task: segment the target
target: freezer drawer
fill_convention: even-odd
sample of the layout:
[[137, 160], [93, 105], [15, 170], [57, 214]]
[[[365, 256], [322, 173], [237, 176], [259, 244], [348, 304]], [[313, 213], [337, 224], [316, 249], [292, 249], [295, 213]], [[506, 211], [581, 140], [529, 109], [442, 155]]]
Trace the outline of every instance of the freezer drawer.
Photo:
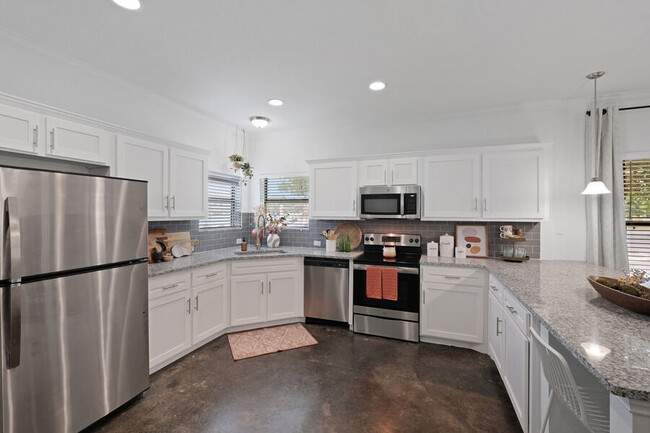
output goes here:
[[304, 265], [305, 317], [344, 322], [349, 322], [349, 262], [344, 260], [305, 258]]
[[[0, 288], [4, 305], [0, 312], [3, 327], [2, 364], [2, 431], [6, 433], [45, 432], [77, 432], [144, 391], [149, 387], [148, 360], [148, 284], [147, 263], [132, 265], [31, 282], [18, 287], [4, 286]], [[7, 323], [11, 322], [8, 304], [17, 295], [20, 299], [20, 337], [18, 345], [8, 344]], [[9, 369], [6, 361], [7, 349], [14, 360], [19, 354], [19, 364]]]

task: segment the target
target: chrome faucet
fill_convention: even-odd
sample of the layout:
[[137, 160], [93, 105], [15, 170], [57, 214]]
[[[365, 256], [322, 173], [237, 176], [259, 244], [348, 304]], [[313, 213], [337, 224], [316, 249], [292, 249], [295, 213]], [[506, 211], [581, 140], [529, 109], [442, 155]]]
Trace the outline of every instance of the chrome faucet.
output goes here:
[[[260, 214], [257, 219], [256, 225], [258, 228], [258, 230], [255, 243], [257, 252], [258, 250], [259, 252], [262, 245], [262, 238], [265, 230], [266, 224], [266, 220], [264, 215]], [[260, 218], [262, 218], [263, 226], [262, 225], [260, 229], [259, 221], [260, 223]]]

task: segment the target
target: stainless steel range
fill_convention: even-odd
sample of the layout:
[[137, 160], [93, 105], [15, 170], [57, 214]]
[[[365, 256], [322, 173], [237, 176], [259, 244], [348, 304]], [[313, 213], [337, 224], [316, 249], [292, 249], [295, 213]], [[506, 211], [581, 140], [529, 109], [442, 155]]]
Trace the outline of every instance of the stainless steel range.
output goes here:
[[[419, 342], [419, 265], [421, 254], [421, 236], [404, 234], [365, 234], [364, 239], [364, 254], [354, 260], [354, 269], [353, 324], [355, 332], [411, 341]], [[385, 268], [387, 273], [382, 273], [383, 296], [377, 292], [378, 276]], [[386, 285], [394, 284], [395, 270], [397, 275], [397, 284], [396, 296]], [[395, 257], [384, 257], [384, 251], [388, 254]], [[391, 291], [392, 295], [387, 296], [387, 291]], [[372, 272], [371, 279], [367, 277]]]

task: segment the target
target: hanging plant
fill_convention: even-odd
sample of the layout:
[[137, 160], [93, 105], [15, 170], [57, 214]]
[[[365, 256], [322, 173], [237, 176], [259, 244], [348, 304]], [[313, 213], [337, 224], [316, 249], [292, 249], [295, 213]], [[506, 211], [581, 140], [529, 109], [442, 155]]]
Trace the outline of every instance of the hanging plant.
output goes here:
[[[252, 167], [249, 162], [246, 162], [243, 156], [237, 153], [235, 153], [228, 157], [232, 164], [232, 168], [235, 173], [238, 173], [241, 169], [242, 177], [242, 183], [246, 186], [248, 181], [252, 179], [253, 175]], [[239, 140], [239, 136], [236, 131], [235, 136], [235, 152], [237, 151], [238, 144]], [[242, 146], [243, 153], [245, 153], [245, 132], [246, 131], [242, 130], [243, 137], [243, 141]]]

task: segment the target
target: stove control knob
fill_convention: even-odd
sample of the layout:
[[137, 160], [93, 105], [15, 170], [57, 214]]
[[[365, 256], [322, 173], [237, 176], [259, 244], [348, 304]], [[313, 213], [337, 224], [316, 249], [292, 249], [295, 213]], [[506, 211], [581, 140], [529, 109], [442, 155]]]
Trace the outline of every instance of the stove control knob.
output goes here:
[[416, 238], [415, 241], [415, 243], [419, 243], [419, 239]]
[[365, 237], [365, 241], [369, 241], [369, 237]]
[[413, 243], [414, 242], [413, 238], [409, 238], [409, 243]]
[[370, 241], [374, 241], [374, 237], [370, 237]]

